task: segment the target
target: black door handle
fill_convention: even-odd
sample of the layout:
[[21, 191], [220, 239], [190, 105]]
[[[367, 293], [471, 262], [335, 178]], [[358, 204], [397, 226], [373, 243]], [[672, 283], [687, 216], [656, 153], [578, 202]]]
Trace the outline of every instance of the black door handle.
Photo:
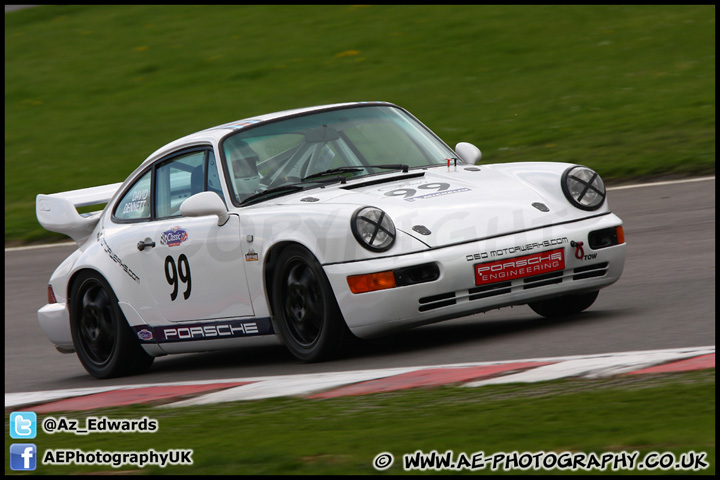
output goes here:
[[147, 247], [151, 248], [156, 246], [155, 242], [150, 239], [151, 238], [147, 238], [143, 241], [138, 242], [137, 246], [138, 250], [142, 251]]

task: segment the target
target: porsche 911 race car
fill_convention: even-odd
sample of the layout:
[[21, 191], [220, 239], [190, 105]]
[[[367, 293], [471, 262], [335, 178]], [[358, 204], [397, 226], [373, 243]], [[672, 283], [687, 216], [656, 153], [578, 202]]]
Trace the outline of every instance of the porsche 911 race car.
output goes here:
[[[540, 315], [551, 317], [578, 313], [592, 305], [600, 290], [618, 280], [623, 269], [626, 248], [621, 220], [609, 209], [601, 176], [586, 166], [566, 163], [518, 163], [477, 165], [482, 153], [470, 143], [459, 143], [454, 151], [407, 111], [387, 102], [359, 102], [313, 107], [263, 115], [210, 128], [176, 140], [151, 154], [124, 182], [36, 197], [36, 214], [43, 228], [70, 236], [80, 247], [57, 268], [48, 283], [48, 303], [37, 312], [42, 329], [60, 352], [75, 352], [90, 375], [103, 378], [142, 372], [160, 355], [237, 347], [243, 337], [276, 334], [296, 357], [304, 361], [320, 361], [337, 354], [347, 336], [369, 338], [398, 330], [513, 305], [527, 304]], [[79, 214], [78, 207], [107, 204], [101, 211]]]

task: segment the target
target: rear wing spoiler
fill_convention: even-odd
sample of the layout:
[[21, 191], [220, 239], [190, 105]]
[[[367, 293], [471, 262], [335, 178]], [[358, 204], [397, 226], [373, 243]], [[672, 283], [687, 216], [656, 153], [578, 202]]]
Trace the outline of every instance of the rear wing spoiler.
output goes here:
[[102, 210], [82, 214], [78, 212], [77, 207], [81, 207], [105, 204], [110, 201], [123, 183], [112, 184], [52, 194], [39, 194], [36, 198], [36, 213], [39, 223], [47, 230], [67, 235], [79, 244], [83, 242], [92, 232], [102, 214]]

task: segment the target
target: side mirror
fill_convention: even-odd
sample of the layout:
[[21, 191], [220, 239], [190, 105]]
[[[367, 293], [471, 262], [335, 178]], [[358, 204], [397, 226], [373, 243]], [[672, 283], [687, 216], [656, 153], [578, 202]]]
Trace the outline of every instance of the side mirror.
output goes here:
[[474, 145], [470, 143], [465, 142], [461, 142], [456, 145], [455, 150], [458, 155], [467, 163], [471, 164], [475, 164], [481, 159], [482, 155], [480, 150]]
[[208, 191], [201, 192], [192, 196], [183, 202], [180, 207], [180, 213], [184, 216], [195, 217], [211, 215], [216, 215], [218, 218], [218, 225], [221, 226], [225, 224], [229, 217], [228, 211], [223, 201], [217, 193]]

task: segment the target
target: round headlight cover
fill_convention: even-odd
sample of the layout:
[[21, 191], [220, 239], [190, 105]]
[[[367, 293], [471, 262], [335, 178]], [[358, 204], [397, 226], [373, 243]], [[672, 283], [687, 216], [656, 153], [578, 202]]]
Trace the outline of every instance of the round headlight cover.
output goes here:
[[374, 207], [362, 207], [353, 214], [351, 221], [351, 227], [353, 234], [358, 242], [364, 247], [374, 252], [382, 252], [387, 250], [393, 245], [396, 235], [396, 230], [394, 224], [388, 215], [381, 209]]
[[588, 167], [578, 165], [569, 168], [563, 173], [561, 183], [563, 192], [571, 203], [578, 208], [589, 211], [598, 209], [604, 203], [606, 196], [606, 190], [603, 181], [597, 173]]

